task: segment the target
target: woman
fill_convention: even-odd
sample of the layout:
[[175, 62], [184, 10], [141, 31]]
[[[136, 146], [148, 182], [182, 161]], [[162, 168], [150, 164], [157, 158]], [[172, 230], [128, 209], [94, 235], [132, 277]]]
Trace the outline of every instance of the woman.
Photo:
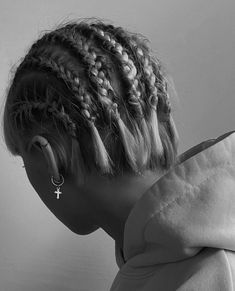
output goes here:
[[120, 269], [111, 287], [111, 291], [126, 290], [233, 290], [235, 235], [233, 228], [234, 217], [235, 155], [235, 136], [232, 131], [216, 139], [203, 142], [177, 158], [177, 152], [179, 137], [172, 117], [167, 78], [159, 60], [154, 59], [146, 42], [139, 35], [130, 33], [121, 28], [95, 21], [87, 22], [71, 22], [45, 34], [33, 44], [17, 69], [9, 89], [4, 110], [4, 135], [7, 146], [12, 154], [21, 156], [30, 182], [44, 203], [56, 217], [72, 231], [78, 234], [89, 234], [100, 227], [115, 240], [117, 263]]

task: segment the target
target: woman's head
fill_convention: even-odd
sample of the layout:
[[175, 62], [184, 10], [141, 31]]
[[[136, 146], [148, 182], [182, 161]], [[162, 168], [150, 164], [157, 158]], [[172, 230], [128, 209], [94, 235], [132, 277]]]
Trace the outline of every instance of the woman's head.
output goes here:
[[145, 40], [137, 34], [132, 34], [121, 28], [98, 21], [71, 22], [45, 34], [33, 44], [16, 70], [9, 88], [4, 111], [4, 137], [9, 150], [13, 155], [21, 155], [21, 149], [29, 150], [30, 143], [35, 135], [40, 135], [46, 138], [52, 146], [60, 172], [65, 176], [71, 172], [79, 175], [88, 173], [95, 169], [103, 175], [114, 177], [126, 173], [138, 173], [149, 169], [153, 170], [159, 168], [168, 169], [174, 164], [177, 153], [178, 137], [172, 117], [166, 77], [160, 61], [151, 56], [150, 50]]

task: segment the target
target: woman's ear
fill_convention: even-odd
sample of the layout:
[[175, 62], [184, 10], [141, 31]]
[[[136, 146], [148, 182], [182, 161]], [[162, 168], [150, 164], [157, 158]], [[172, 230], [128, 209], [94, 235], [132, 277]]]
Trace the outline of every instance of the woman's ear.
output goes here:
[[51, 175], [53, 175], [54, 179], [59, 182], [60, 178], [57, 162], [56, 164], [56, 159], [52, 148], [50, 144], [46, 138], [42, 136], [38, 135], [35, 135], [31, 140], [28, 147], [28, 152], [30, 152], [32, 151], [32, 147], [36, 148], [38, 150], [43, 153], [44, 157], [47, 162], [48, 168]]

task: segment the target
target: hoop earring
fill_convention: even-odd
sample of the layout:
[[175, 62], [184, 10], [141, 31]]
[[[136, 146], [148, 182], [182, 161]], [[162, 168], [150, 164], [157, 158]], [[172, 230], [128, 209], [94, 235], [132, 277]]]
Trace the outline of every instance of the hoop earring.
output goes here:
[[61, 181], [57, 182], [59, 181], [55, 181], [53, 176], [51, 176], [51, 181], [54, 186], [56, 186], [57, 190], [53, 192], [57, 194], [57, 199], [59, 199], [61, 193], [62, 195], [62, 192], [60, 190], [61, 184], [62, 186], [64, 182], [64, 178], [60, 173]]

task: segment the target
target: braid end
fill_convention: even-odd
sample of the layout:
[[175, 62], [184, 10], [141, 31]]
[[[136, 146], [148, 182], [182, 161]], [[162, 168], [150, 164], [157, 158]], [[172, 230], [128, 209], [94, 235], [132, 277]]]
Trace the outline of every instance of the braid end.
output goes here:
[[152, 107], [150, 113], [149, 126], [151, 141], [151, 146], [153, 155], [159, 158], [160, 157], [163, 155], [164, 151], [162, 143], [160, 137], [158, 125], [157, 111], [153, 108]]
[[170, 113], [169, 122], [169, 129], [172, 136], [174, 147], [175, 151], [177, 151], [178, 147], [179, 140], [179, 136], [178, 132], [176, 128], [176, 126], [171, 114]]
[[96, 162], [99, 166], [103, 174], [104, 173], [112, 173], [112, 162], [107, 151], [106, 150], [102, 140], [96, 127], [94, 124], [94, 121], [90, 120], [92, 121], [89, 120], [89, 124], [91, 129], [92, 136], [94, 143], [95, 158]]

